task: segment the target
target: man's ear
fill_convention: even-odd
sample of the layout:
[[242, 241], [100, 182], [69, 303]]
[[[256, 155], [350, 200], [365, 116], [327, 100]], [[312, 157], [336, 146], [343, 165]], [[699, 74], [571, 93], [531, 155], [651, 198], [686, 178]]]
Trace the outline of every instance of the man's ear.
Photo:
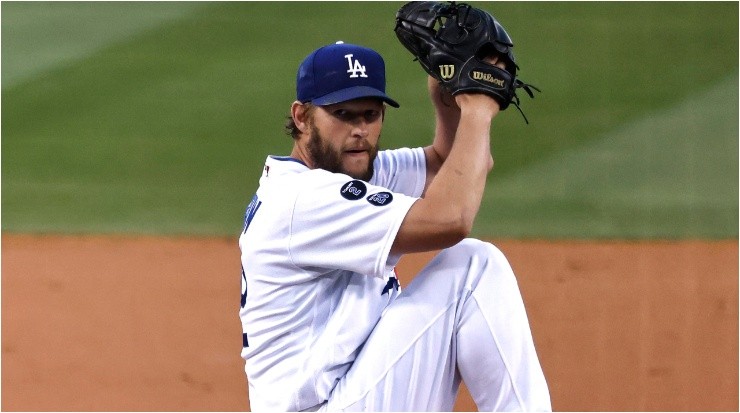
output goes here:
[[298, 101], [294, 101], [291, 106], [291, 116], [296, 127], [303, 133], [307, 133], [309, 129], [309, 115], [308, 106], [304, 105], [303, 103]]

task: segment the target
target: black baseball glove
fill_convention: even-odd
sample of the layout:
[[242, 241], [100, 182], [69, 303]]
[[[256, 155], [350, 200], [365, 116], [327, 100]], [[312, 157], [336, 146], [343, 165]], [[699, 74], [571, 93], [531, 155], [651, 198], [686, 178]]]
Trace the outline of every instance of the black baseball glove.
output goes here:
[[[541, 91], [534, 86], [524, 83], [515, 76], [518, 69], [512, 49], [513, 42], [503, 27], [491, 14], [465, 3], [425, 1], [412, 1], [401, 7], [396, 15], [395, 33], [400, 41], [415, 57], [427, 73], [439, 81], [453, 96], [459, 93], [470, 92], [486, 93], [495, 99], [503, 111], [512, 103], [521, 111], [516, 90], [521, 88], [533, 99], [533, 90]], [[495, 56], [506, 65], [504, 69], [484, 62], [485, 58]]]

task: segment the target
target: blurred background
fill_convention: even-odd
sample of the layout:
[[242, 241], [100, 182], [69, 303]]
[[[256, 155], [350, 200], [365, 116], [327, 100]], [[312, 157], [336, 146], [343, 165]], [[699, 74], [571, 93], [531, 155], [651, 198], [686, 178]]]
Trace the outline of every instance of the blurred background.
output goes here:
[[[253, 194], [266, 154], [289, 154], [292, 140], [283, 134], [282, 124], [295, 95], [295, 73], [301, 60], [313, 49], [340, 40], [375, 48], [386, 58], [389, 94], [401, 103], [401, 109], [389, 110], [381, 143], [387, 148], [428, 144], [433, 130], [431, 107], [425, 93], [425, 74], [394, 36], [394, 13], [403, 2], [2, 2], [2, 230], [17, 232], [111, 232], [187, 234], [233, 234], [240, 229], [244, 209]], [[496, 120], [493, 143], [496, 164], [476, 227], [478, 236], [594, 238], [737, 238], [738, 231], [738, 4], [731, 2], [482, 2], [475, 4], [493, 12], [513, 38], [521, 78], [543, 89], [533, 101], [523, 95], [522, 108], [531, 122], [527, 126], [513, 107]]]
[[[381, 144], [386, 148], [427, 145], [433, 134], [432, 108], [426, 94], [426, 74], [394, 37], [394, 14], [404, 2], [5, 2], [1, 3], [2, 83], [1, 165], [3, 410], [245, 410], [247, 406], [236, 305], [239, 288], [237, 235], [267, 154], [288, 155], [293, 141], [283, 133], [283, 123], [295, 94], [295, 74], [300, 61], [315, 48], [340, 40], [375, 48], [386, 60], [388, 93], [402, 105], [387, 111]], [[556, 410], [691, 410], [737, 410], [738, 260], [738, 2], [475, 2], [495, 15], [512, 37], [521, 78], [543, 90], [533, 99], [520, 96], [529, 124], [511, 107], [494, 121], [492, 146], [496, 162], [474, 230], [475, 237], [497, 240], [517, 272]]]

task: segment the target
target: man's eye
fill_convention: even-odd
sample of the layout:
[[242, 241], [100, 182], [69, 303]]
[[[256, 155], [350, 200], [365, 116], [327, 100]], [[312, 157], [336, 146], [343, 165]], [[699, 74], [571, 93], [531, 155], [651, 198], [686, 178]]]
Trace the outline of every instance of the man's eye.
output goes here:
[[362, 119], [366, 122], [371, 123], [377, 121], [381, 116], [381, 112], [377, 110], [373, 109], [366, 110], [361, 112], [354, 112], [349, 110], [343, 109], [338, 109], [332, 112], [333, 116], [342, 121], [349, 122], [355, 122]]
[[342, 120], [350, 120], [353, 118], [353, 114], [350, 112], [346, 110], [342, 109], [337, 109], [339, 110], [334, 111], [334, 116]]
[[376, 110], [368, 110], [364, 112], [364, 117], [367, 122], [373, 122], [377, 120], [380, 116], [380, 112]]

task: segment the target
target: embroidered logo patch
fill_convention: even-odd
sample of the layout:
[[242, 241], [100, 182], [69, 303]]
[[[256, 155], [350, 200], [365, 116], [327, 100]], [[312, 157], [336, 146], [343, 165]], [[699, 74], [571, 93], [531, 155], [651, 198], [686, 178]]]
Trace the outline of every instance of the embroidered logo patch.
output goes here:
[[367, 192], [367, 188], [364, 182], [357, 180], [353, 180], [343, 185], [340, 191], [341, 196], [348, 200], [358, 200], [365, 196]]
[[360, 63], [358, 59], [353, 59], [353, 54], [348, 54], [344, 56], [348, 61], [349, 69], [346, 73], [350, 73], [350, 78], [355, 78], [359, 77], [366, 78], [369, 76], [366, 73], [366, 67]]
[[371, 204], [377, 206], [382, 206], [387, 205], [391, 203], [393, 199], [392, 193], [388, 192], [381, 192], [374, 194], [367, 197], [367, 201]]

